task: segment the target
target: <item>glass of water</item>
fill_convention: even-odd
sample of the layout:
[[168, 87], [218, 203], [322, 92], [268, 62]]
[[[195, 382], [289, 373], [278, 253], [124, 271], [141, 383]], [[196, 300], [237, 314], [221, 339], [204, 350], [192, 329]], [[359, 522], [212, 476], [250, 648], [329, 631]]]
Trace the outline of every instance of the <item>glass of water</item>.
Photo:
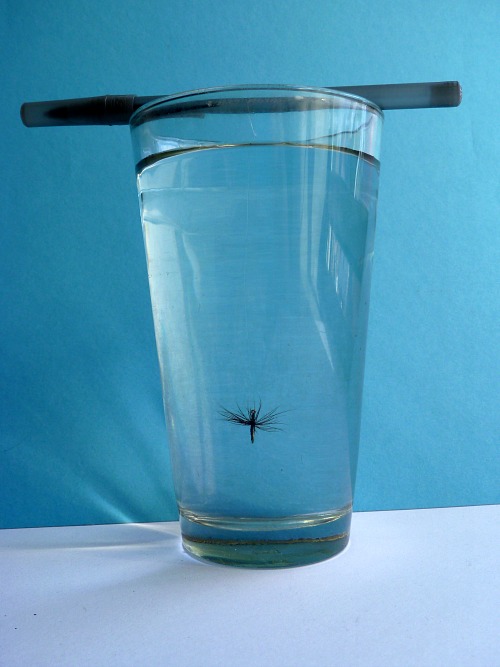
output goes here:
[[156, 100], [138, 109], [130, 121], [173, 474], [184, 548], [189, 554], [204, 560], [245, 567], [285, 567], [318, 562], [339, 553], [348, 543], [356, 472], [368, 310], [379, 171], [380, 138], [383, 116], [379, 108], [365, 99], [333, 90], [280, 86], [245, 86], [189, 92]]

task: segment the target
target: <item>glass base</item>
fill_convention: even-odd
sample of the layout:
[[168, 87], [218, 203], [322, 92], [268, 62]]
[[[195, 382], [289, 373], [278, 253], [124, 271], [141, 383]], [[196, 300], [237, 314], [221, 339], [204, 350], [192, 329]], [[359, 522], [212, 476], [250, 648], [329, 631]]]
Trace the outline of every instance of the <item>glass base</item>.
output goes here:
[[187, 553], [197, 559], [231, 566], [249, 568], [280, 568], [293, 567], [311, 564], [331, 558], [344, 550], [348, 543], [352, 510], [350, 506], [333, 512], [303, 515], [284, 518], [263, 518], [256, 519], [229, 517], [200, 516], [182, 509], [180, 519], [183, 547]]

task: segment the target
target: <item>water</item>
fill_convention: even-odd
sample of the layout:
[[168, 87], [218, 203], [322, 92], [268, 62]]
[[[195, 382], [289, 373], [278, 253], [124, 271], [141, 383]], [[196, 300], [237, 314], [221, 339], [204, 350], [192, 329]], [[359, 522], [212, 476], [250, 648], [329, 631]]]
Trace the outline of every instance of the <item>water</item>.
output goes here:
[[[153, 310], [175, 486], [185, 546], [196, 555], [225, 562], [225, 552], [240, 543], [239, 565], [255, 564], [256, 554], [273, 545], [274, 565], [296, 563], [286, 552], [310, 550], [310, 560], [320, 560], [318, 549], [338, 551], [347, 543], [356, 467], [379, 163], [350, 151], [327, 148], [280, 144], [263, 146], [250, 145], [184, 150], [154, 156], [138, 166], [138, 183]], [[257, 427], [267, 413], [268, 422]]]

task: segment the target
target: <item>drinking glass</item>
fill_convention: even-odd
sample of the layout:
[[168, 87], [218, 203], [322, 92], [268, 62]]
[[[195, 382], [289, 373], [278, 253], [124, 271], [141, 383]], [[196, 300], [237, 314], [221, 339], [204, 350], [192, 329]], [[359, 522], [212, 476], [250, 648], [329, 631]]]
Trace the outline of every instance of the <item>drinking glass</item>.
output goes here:
[[174, 484], [184, 549], [196, 558], [244, 567], [286, 567], [322, 561], [342, 551], [348, 543], [355, 483], [379, 169], [380, 139], [383, 115], [377, 106], [362, 98], [330, 89], [280, 86], [241, 86], [196, 91], [161, 98], [139, 108], [130, 122]]

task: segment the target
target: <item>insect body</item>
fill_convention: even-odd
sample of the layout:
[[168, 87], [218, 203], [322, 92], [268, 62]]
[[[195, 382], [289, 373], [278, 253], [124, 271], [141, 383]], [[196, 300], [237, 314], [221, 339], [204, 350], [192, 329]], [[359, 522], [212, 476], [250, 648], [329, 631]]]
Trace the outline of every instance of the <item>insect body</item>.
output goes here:
[[253, 444], [256, 430], [260, 430], [270, 432], [283, 430], [275, 425], [281, 423], [275, 419], [285, 411], [279, 412], [277, 407], [261, 416], [261, 404], [260, 400], [258, 408], [247, 408], [246, 413], [238, 406], [238, 412], [233, 412], [223, 408], [219, 412], [223, 419], [229, 422], [250, 427], [250, 439]]

